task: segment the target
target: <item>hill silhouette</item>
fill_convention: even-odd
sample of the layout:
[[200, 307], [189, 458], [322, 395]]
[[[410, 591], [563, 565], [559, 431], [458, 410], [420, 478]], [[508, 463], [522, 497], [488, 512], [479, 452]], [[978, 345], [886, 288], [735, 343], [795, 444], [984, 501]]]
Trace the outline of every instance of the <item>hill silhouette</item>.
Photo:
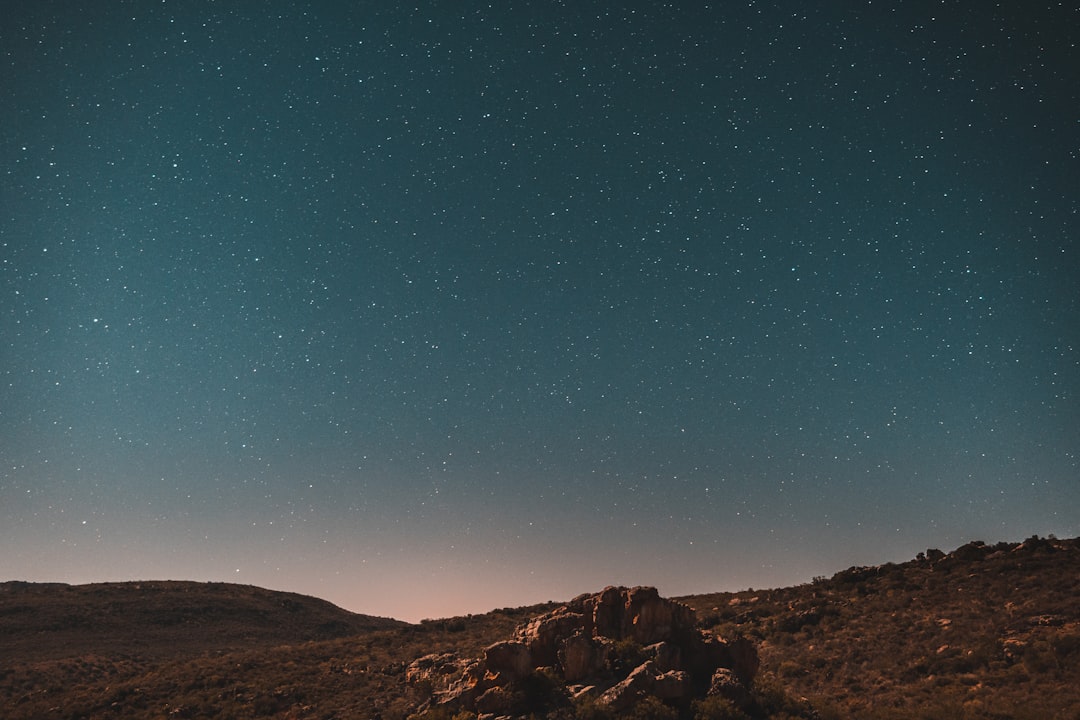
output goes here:
[[314, 597], [235, 584], [174, 581], [72, 584], [9, 582], [0, 584], [0, 654], [26, 662], [59, 659], [88, 652], [146, 660], [177, 659], [204, 654], [329, 639], [404, 626], [404, 622], [352, 613]]
[[[37, 718], [375, 718], [401, 720], [422, 710], [428, 720], [450, 715], [429, 703], [432, 688], [406, 679], [411, 662], [435, 652], [481, 658], [486, 647], [511, 637], [531, 620], [560, 607], [549, 604], [411, 624], [350, 613], [316, 598], [238, 585], [168, 581], [70, 586], [16, 582], [0, 583], [0, 717], [10, 720]], [[741, 709], [720, 702], [680, 708], [685, 718], [958, 718], [1080, 720], [1080, 541], [1032, 538], [1022, 543], [970, 543], [949, 553], [931, 550], [906, 563], [854, 568], [797, 587], [691, 596], [676, 599], [697, 610], [696, 626], [727, 639], [745, 638], [755, 645], [761, 665], [753, 684], [754, 702]], [[680, 711], [657, 702], [613, 713], [585, 702], [547, 712], [547, 717], [676, 717]], [[617, 652], [628, 657], [641, 650], [620, 642]], [[531, 688], [542, 688], [545, 674], [540, 671]]]

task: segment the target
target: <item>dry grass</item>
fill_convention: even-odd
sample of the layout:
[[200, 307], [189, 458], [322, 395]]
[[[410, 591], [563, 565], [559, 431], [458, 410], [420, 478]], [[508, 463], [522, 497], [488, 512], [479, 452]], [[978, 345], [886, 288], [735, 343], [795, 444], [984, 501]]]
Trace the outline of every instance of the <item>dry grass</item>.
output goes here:
[[936, 562], [925, 558], [898, 565], [851, 569], [809, 585], [785, 589], [683, 598], [698, 610], [699, 618], [722, 633], [743, 633], [760, 642], [763, 675], [773, 678], [792, 694], [807, 697], [823, 717], [881, 719], [934, 718], [1078, 720], [1080, 708], [1080, 542], [1032, 539], [1020, 545], [970, 543]]
[[[404, 720], [420, 700], [403, 679], [407, 663], [423, 654], [452, 651], [467, 657], [510, 634], [515, 626], [552, 606], [500, 610], [481, 615], [410, 624], [355, 615], [316, 599], [240, 586], [177, 583], [109, 584], [71, 587], [7, 583], [0, 586], [0, 716], [6, 719], [191, 718], [374, 718]], [[764, 718], [812, 717], [794, 698], [806, 697], [822, 718], [908, 719], [923, 718], [1080, 720], [1080, 541], [1033, 540], [1020, 545], [968, 545], [943, 558], [851, 570], [800, 587], [681, 598], [696, 608], [702, 625], [725, 635], [744, 634], [758, 641], [763, 662], [759, 692]], [[739, 717], [720, 705], [697, 706], [699, 718]], [[595, 708], [579, 707], [575, 716], [602, 718]], [[655, 717], [664, 708], [644, 708]]]

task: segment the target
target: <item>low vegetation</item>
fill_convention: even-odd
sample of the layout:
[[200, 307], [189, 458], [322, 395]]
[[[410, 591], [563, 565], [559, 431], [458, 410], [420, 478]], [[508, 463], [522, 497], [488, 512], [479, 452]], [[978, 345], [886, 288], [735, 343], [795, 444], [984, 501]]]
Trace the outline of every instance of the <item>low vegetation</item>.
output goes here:
[[1020, 544], [970, 543], [947, 555], [933, 549], [908, 563], [850, 569], [799, 587], [680, 598], [698, 611], [699, 623], [723, 635], [741, 633], [757, 641], [762, 661], [762, 675], [794, 696], [807, 698], [822, 718], [863, 718], [870, 720], [918, 718], [1079, 720], [1080, 712], [1080, 541], [1032, 538]]
[[[517, 625], [553, 607], [547, 605], [411, 624], [351, 614], [313, 598], [230, 585], [155, 583], [76, 586], [0, 583], [0, 718], [13, 719], [261, 718], [406, 720], [424, 702], [424, 688], [406, 685], [405, 668], [413, 659], [436, 651], [478, 656], [484, 646], [509, 636]], [[753, 705], [741, 710], [718, 698], [705, 698], [681, 713], [694, 719], [799, 718], [889, 720], [956, 718], [966, 720], [1080, 720], [1080, 541], [1033, 538], [1018, 545], [972, 543], [947, 554], [931, 550], [909, 563], [850, 569], [799, 587], [680, 598], [697, 610], [699, 624], [724, 636], [744, 635], [757, 642], [762, 662]], [[603, 709], [585, 702], [547, 709], [546, 717], [606, 720]], [[660, 702], [640, 703], [627, 717], [673, 720], [680, 712]], [[536, 683], [538, 710], [544, 699], [542, 677]], [[427, 720], [464, 720], [439, 717], [437, 708], [427, 712]]]

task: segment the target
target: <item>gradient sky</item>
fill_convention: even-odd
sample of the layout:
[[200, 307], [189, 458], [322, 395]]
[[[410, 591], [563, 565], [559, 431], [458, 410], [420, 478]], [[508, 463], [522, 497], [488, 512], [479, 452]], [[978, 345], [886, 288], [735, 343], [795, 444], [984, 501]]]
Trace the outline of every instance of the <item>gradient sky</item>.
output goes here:
[[225, 580], [316, 595], [355, 611], [415, 620], [569, 597], [610, 584], [655, 584], [667, 595], [795, 584], [854, 565], [907, 560], [926, 548], [1080, 532], [1080, 13], [1070, 2], [606, 3], [167, 2], [24, 2], [7, 9], [0, 34], [0, 579], [79, 582], [143, 579]]

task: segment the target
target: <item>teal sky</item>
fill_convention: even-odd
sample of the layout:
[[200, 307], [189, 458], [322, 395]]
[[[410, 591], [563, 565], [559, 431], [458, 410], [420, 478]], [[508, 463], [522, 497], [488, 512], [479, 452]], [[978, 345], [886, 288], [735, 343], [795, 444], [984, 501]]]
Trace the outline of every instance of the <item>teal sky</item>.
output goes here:
[[658, 585], [665, 595], [793, 584], [854, 565], [909, 559], [927, 547], [1080, 533], [1080, 292], [1078, 10], [1054, 3], [905, 2], [808, 9], [804, 3], [524, 3], [511, 8], [370, 3], [35, 3], [12, 10], [0, 38], [0, 579], [78, 582], [138, 579], [229, 580], [321, 596], [352, 610], [413, 620], [570, 597], [614, 583]]

